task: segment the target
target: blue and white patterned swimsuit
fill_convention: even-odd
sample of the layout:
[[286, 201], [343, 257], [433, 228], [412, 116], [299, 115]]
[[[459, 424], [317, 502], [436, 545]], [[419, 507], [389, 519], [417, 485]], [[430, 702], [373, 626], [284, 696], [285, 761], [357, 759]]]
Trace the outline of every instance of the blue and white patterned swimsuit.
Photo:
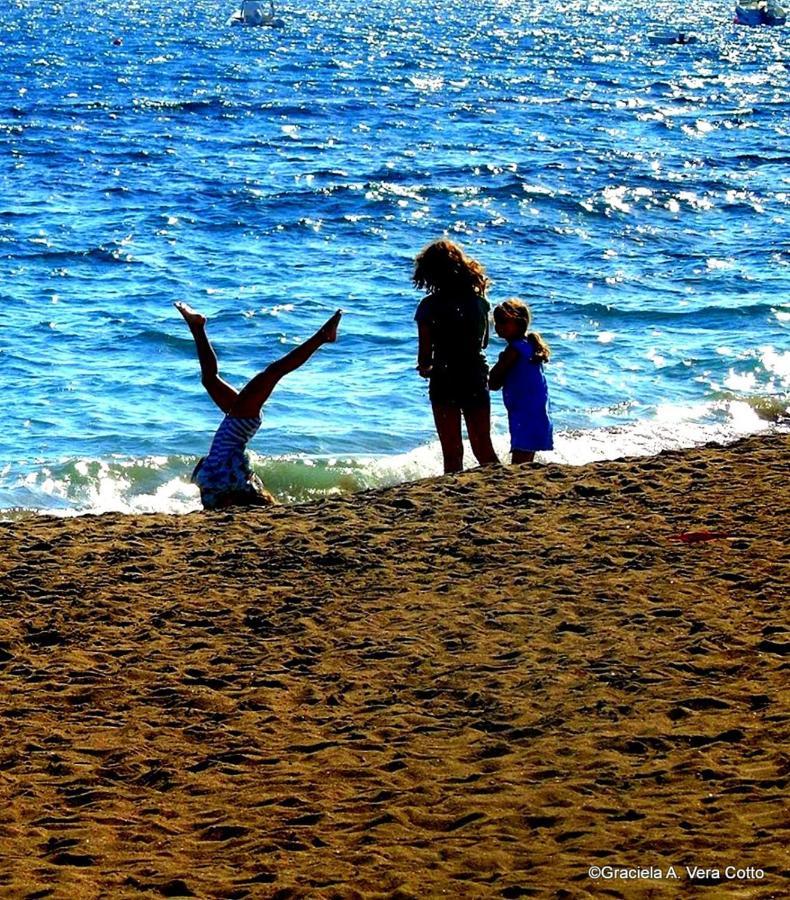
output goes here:
[[253, 473], [246, 449], [247, 444], [257, 432], [261, 424], [261, 417], [242, 418], [226, 415], [215, 434], [208, 455], [199, 462], [192, 475], [193, 482], [200, 488], [203, 505], [208, 509], [225, 507], [229, 497], [243, 501], [245, 497], [253, 499], [259, 496], [263, 487], [257, 476]]

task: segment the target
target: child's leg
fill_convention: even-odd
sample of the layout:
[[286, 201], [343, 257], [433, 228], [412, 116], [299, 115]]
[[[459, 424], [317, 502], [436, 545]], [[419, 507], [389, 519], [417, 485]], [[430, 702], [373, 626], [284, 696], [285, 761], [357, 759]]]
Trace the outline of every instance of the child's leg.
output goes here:
[[535, 453], [534, 451], [513, 450], [511, 455], [512, 463], [515, 464], [534, 461]]
[[269, 366], [262, 372], [253, 377], [241, 391], [231, 410], [232, 415], [239, 417], [254, 417], [259, 415], [261, 408], [281, 378], [303, 365], [322, 344], [336, 341], [337, 329], [343, 311], [338, 310], [312, 337]]
[[196, 345], [201, 371], [201, 381], [211, 398], [224, 413], [228, 413], [238, 397], [238, 392], [218, 376], [218, 363], [216, 355], [206, 335], [206, 317], [198, 313], [185, 303], [177, 302], [174, 305], [188, 324]]
[[471, 448], [477, 460], [480, 465], [489, 465], [498, 464], [499, 460], [493, 447], [490, 432], [490, 401], [484, 404], [476, 405], [472, 408], [464, 408], [464, 415]]
[[458, 407], [451, 405], [432, 404], [435, 425], [442, 449], [445, 474], [460, 472], [463, 468], [463, 446], [461, 428], [461, 412]]

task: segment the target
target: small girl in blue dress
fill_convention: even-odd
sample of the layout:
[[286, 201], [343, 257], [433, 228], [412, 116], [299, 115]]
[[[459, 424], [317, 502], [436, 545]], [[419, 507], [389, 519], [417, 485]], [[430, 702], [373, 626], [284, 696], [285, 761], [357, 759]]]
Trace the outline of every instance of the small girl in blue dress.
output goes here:
[[528, 331], [532, 316], [527, 305], [516, 299], [510, 299], [495, 308], [493, 314], [496, 333], [509, 343], [490, 372], [489, 385], [492, 390], [502, 389], [504, 403], [508, 413], [513, 463], [532, 462], [536, 451], [553, 450], [553, 429], [550, 417], [548, 389], [542, 365], [549, 360], [550, 352], [548, 346], [538, 333]]

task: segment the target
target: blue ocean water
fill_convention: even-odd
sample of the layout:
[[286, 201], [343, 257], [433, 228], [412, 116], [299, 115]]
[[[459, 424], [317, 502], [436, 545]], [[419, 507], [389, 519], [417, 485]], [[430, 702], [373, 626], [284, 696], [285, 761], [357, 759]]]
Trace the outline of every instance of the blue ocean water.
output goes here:
[[[286, 500], [434, 475], [442, 468], [424, 382], [416, 376], [413, 311], [421, 296], [409, 284], [414, 254], [445, 233], [484, 263], [492, 279], [491, 302], [518, 295], [529, 302], [554, 355], [548, 370], [558, 448], [542, 458], [574, 463], [732, 437], [781, 424], [788, 414], [790, 382], [790, 90], [787, 28], [738, 28], [728, 3], [618, 0], [434, 2], [294, 2], [278, 6], [283, 28], [228, 28], [235, 0], [9, 2], [0, 9], [0, 309], [0, 511], [191, 510], [199, 506], [188, 476], [221, 418], [201, 387], [191, 337], [171, 303], [183, 298], [207, 315], [224, 376], [238, 385], [311, 333], [337, 306], [346, 309], [340, 340], [283, 381], [265, 407], [264, 426], [252, 446], [262, 479]], [[507, 445], [505, 412], [494, 397], [494, 429], [504, 458]], [[695, 35], [695, 43], [666, 43], [678, 31]]]

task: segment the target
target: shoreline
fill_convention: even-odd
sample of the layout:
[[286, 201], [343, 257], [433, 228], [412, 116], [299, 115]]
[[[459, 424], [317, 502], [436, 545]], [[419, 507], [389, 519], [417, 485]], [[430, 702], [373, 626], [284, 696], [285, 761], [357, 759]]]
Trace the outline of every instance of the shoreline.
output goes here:
[[[438, 441], [402, 452], [391, 454], [305, 454], [261, 456], [252, 449], [255, 471], [283, 506], [291, 507], [388, 488], [404, 487], [441, 476], [441, 454]], [[87, 506], [72, 498], [72, 505], [27, 507], [21, 506], [0, 507], [0, 524], [24, 521], [41, 517], [68, 518], [119, 513], [129, 516], [154, 514], [181, 515], [201, 511], [196, 488], [193, 494], [184, 493], [183, 487], [191, 487], [188, 477], [199, 457], [183, 458], [174, 466], [171, 457], [162, 457], [161, 483], [152, 483], [151, 478], [156, 469], [154, 456], [139, 460], [118, 456], [112, 461], [65, 458], [44, 468], [45, 477], [66, 487], [75, 468], [84, 476], [85, 467], [94, 469], [94, 484], [88, 488], [103, 498]], [[661, 447], [661, 441], [667, 441], [666, 433], [658, 435], [658, 446], [640, 447], [637, 427], [633, 425], [610, 429], [567, 431], [558, 433], [556, 450], [537, 454], [538, 465], [578, 468], [585, 465], [609, 462], [621, 462], [657, 456], [665, 452], [684, 452], [710, 445], [730, 446], [744, 439], [790, 433], [790, 421], [785, 418], [757, 431], [699, 433], [693, 441], [688, 433], [685, 440]], [[129, 489], [128, 472], [136, 466], [144, 472], [145, 487], [140, 494]], [[504, 466], [510, 468], [508, 435], [495, 435], [495, 446]], [[606, 435], [622, 442], [613, 455], [609, 446], [603, 450]], [[169, 509], [150, 509], [150, 505], [169, 503]], [[466, 463], [474, 463], [470, 448], [466, 446]], [[471, 464], [464, 472], [475, 472], [477, 467]], [[51, 498], [62, 500], [56, 491]]]
[[[677, 896], [678, 885], [722, 883], [726, 866], [760, 868], [765, 877], [737, 880], [739, 897], [776, 897], [785, 879], [784, 825], [787, 631], [783, 610], [788, 578], [788, 434], [772, 433], [712, 446], [575, 466], [550, 464], [468, 472], [273, 509], [167, 515], [110, 513], [1, 522], [0, 716], [4, 729], [0, 776], [7, 817], [0, 830], [0, 885], [13, 897], [47, 889], [81, 896], [275, 896], [420, 896], [519, 897], [561, 887], [581, 897], [648, 889]], [[680, 880], [594, 881], [586, 873], [590, 866], [678, 868]], [[683, 866], [719, 867], [721, 876], [688, 877]]]

